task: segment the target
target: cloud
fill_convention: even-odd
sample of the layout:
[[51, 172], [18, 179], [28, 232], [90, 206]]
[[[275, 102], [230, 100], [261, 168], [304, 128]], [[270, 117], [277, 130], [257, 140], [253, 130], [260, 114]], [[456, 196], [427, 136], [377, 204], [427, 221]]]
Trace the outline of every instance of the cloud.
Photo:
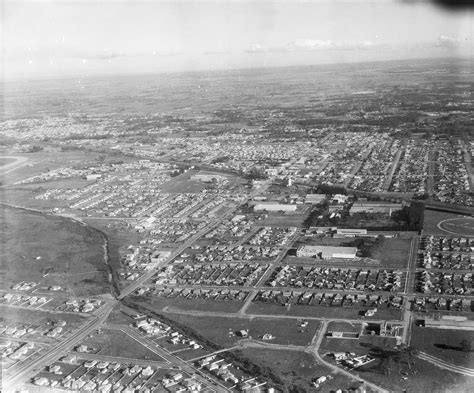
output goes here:
[[72, 55], [73, 58], [78, 57], [82, 59], [90, 60], [94, 60], [103, 61], [101, 60], [109, 61], [114, 59], [123, 58], [144, 57], [153, 56], [158, 57], [162, 57], [175, 56], [181, 54], [181, 52], [175, 49], [175, 50], [143, 52], [130, 53], [116, 52], [106, 52], [108, 51], [89, 53], [91, 52], [83, 53], [77, 52]]
[[206, 51], [202, 53], [205, 55], [227, 55], [231, 53], [230, 51], [222, 51], [217, 50], [213, 51]]
[[121, 57], [124, 57], [125, 55], [121, 53], [101, 53], [93, 55], [86, 57], [90, 59], [101, 60], [108, 60]]
[[438, 42], [437, 40], [436, 46], [446, 48], [455, 48], [461, 46], [461, 41], [459, 38], [447, 36], [446, 35], [442, 35], [438, 37]]
[[252, 43], [250, 47], [245, 50], [245, 52], [252, 53], [257, 53], [268, 52], [269, 50], [269, 48], [262, 45], [258, 43]]
[[331, 49], [336, 47], [336, 44], [331, 40], [306, 39], [298, 39], [286, 45], [287, 50], [301, 50], [303, 51], [308, 50], [312, 50]]
[[367, 40], [352, 42], [346, 42], [344, 41], [338, 42], [331, 40], [309, 39], [297, 39], [280, 46], [269, 47], [258, 43], [253, 44], [248, 48], [245, 51], [249, 53], [260, 53], [283, 52], [306, 52], [313, 51], [336, 50], [362, 50], [374, 48], [389, 48], [388, 45], [380, 43], [374, 43], [373, 41]]

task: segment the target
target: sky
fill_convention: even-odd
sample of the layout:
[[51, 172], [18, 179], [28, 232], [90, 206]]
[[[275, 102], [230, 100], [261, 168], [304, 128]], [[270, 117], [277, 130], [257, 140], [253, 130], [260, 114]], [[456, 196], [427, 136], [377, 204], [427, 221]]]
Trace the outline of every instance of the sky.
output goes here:
[[428, 0], [304, 0], [180, 1], [156, 1], [76, 0], [66, 1], [4, 0], [1, 11], [2, 75], [5, 80], [98, 75], [131, 74], [279, 66], [434, 57], [473, 57], [474, 9], [450, 10], [436, 5]]

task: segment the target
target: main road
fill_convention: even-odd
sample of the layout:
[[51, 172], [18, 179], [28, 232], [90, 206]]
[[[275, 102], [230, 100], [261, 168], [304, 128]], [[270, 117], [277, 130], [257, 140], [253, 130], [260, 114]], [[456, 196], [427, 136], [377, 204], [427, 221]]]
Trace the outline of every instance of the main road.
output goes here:
[[11, 376], [10, 375], [4, 376], [3, 385], [6, 391], [12, 391], [25, 381], [27, 377], [55, 361], [63, 354], [67, 354], [70, 349], [81, 342], [85, 337], [93, 331], [101, 326], [107, 318], [113, 308], [117, 303], [115, 300], [107, 303], [97, 311], [95, 315], [78, 329], [58, 344], [54, 346], [38, 357], [33, 358], [29, 361], [25, 362], [19, 367], [15, 369], [15, 375]]
[[411, 330], [413, 314], [411, 310], [411, 303], [413, 299], [414, 295], [415, 278], [416, 270], [416, 265], [418, 253], [419, 241], [419, 235], [413, 235], [411, 243], [408, 265], [408, 272], [405, 285], [404, 313], [403, 314], [403, 327], [402, 342], [409, 345], [411, 341]]

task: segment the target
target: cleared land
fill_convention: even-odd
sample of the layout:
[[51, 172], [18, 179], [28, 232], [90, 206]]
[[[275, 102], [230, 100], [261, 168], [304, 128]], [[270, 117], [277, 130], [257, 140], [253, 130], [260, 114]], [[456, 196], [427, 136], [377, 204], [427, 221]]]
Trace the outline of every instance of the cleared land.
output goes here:
[[28, 325], [35, 325], [47, 327], [48, 326], [53, 327], [58, 321], [66, 321], [65, 329], [71, 329], [74, 327], [78, 326], [85, 321], [85, 316], [80, 314], [62, 313], [53, 313], [40, 311], [28, 310], [11, 307], [4, 305], [0, 305], [0, 313], [1, 317], [0, 320], [3, 320], [3, 323], [11, 324], [20, 323]]
[[254, 318], [250, 319], [246, 318], [218, 317], [198, 317], [186, 315], [170, 314], [164, 314], [170, 319], [180, 324], [188, 326], [202, 336], [215, 343], [222, 346], [227, 347], [235, 345], [237, 341], [243, 338], [237, 332], [243, 330], [248, 330], [248, 336], [255, 340], [262, 340], [263, 335], [268, 334], [274, 337], [266, 342], [273, 344], [293, 345], [304, 346], [309, 344], [320, 325], [317, 321], [310, 321], [304, 329], [298, 321], [285, 319], [280, 320], [260, 318]]
[[100, 334], [98, 331], [88, 336], [89, 337], [80, 344], [82, 344], [95, 349], [90, 353], [94, 353], [105, 356], [118, 357], [159, 361], [164, 361], [164, 359], [152, 351], [148, 349], [136, 340], [120, 330], [100, 329]]
[[[413, 346], [419, 350], [454, 364], [470, 368], [474, 367], [474, 331], [439, 329], [425, 328], [413, 326], [411, 342]], [[463, 351], [463, 349], [467, 349], [463, 343], [463, 339], [471, 344], [471, 351]]]
[[209, 311], [235, 313], [242, 307], [242, 303], [233, 301], [216, 301], [204, 299], [188, 299], [183, 297], [169, 298], [155, 296], [152, 300], [151, 304], [146, 306], [159, 312], [165, 307], [168, 306], [171, 308], [176, 308], [184, 310]]
[[102, 294], [109, 291], [107, 267], [104, 260], [104, 240], [98, 232], [90, 228], [68, 219], [17, 209], [5, 208], [2, 223], [4, 263], [2, 267], [2, 287], [6, 289], [19, 282], [26, 281], [39, 283], [39, 287], [48, 287], [54, 285], [59, 285], [68, 289], [73, 295], [82, 296]]
[[375, 245], [370, 249], [372, 259], [380, 260], [383, 267], [402, 268], [407, 266], [409, 257], [411, 240], [409, 239], [393, 238], [384, 239], [380, 245]]
[[[362, 310], [367, 310], [367, 308], [361, 307], [336, 307], [316, 305], [292, 305], [290, 309], [282, 305], [260, 302], [253, 302], [247, 310], [247, 314], [283, 315], [297, 316], [302, 318], [307, 317], [346, 319], [359, 319], [364, 320], [363, 314], [361, 315]], [[400, 309], [390, 308], [379, 308], [373, 318], [375, 319], [396, 320], [400, 320], [401, 316], [401, 312]]]
[[17, 159], [13, 157], [0, 157], [0, 167], [2, 167], [8, 165], [17, 161]]

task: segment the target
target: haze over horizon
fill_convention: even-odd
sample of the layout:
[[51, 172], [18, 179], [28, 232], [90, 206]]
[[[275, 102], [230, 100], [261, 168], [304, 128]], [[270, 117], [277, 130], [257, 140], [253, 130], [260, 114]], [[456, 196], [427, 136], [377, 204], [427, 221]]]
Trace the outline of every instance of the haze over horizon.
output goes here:
[[440, 57], [457, 57], [473, 59], [473, 10], [448, 11], [427, 1], [410, 2], [393, 0], [363, 1], [354, 0], [338, 1], [321, 0], [309, 1], [233, 1], [229, 2], [205, 1], [161, 1], [155, 2], [107, 1], [95, 2], [25, 1], [5, 1], [3, 8], [3, 78], [7, 80], [103, 75], [152, 73], [270, 67]]

